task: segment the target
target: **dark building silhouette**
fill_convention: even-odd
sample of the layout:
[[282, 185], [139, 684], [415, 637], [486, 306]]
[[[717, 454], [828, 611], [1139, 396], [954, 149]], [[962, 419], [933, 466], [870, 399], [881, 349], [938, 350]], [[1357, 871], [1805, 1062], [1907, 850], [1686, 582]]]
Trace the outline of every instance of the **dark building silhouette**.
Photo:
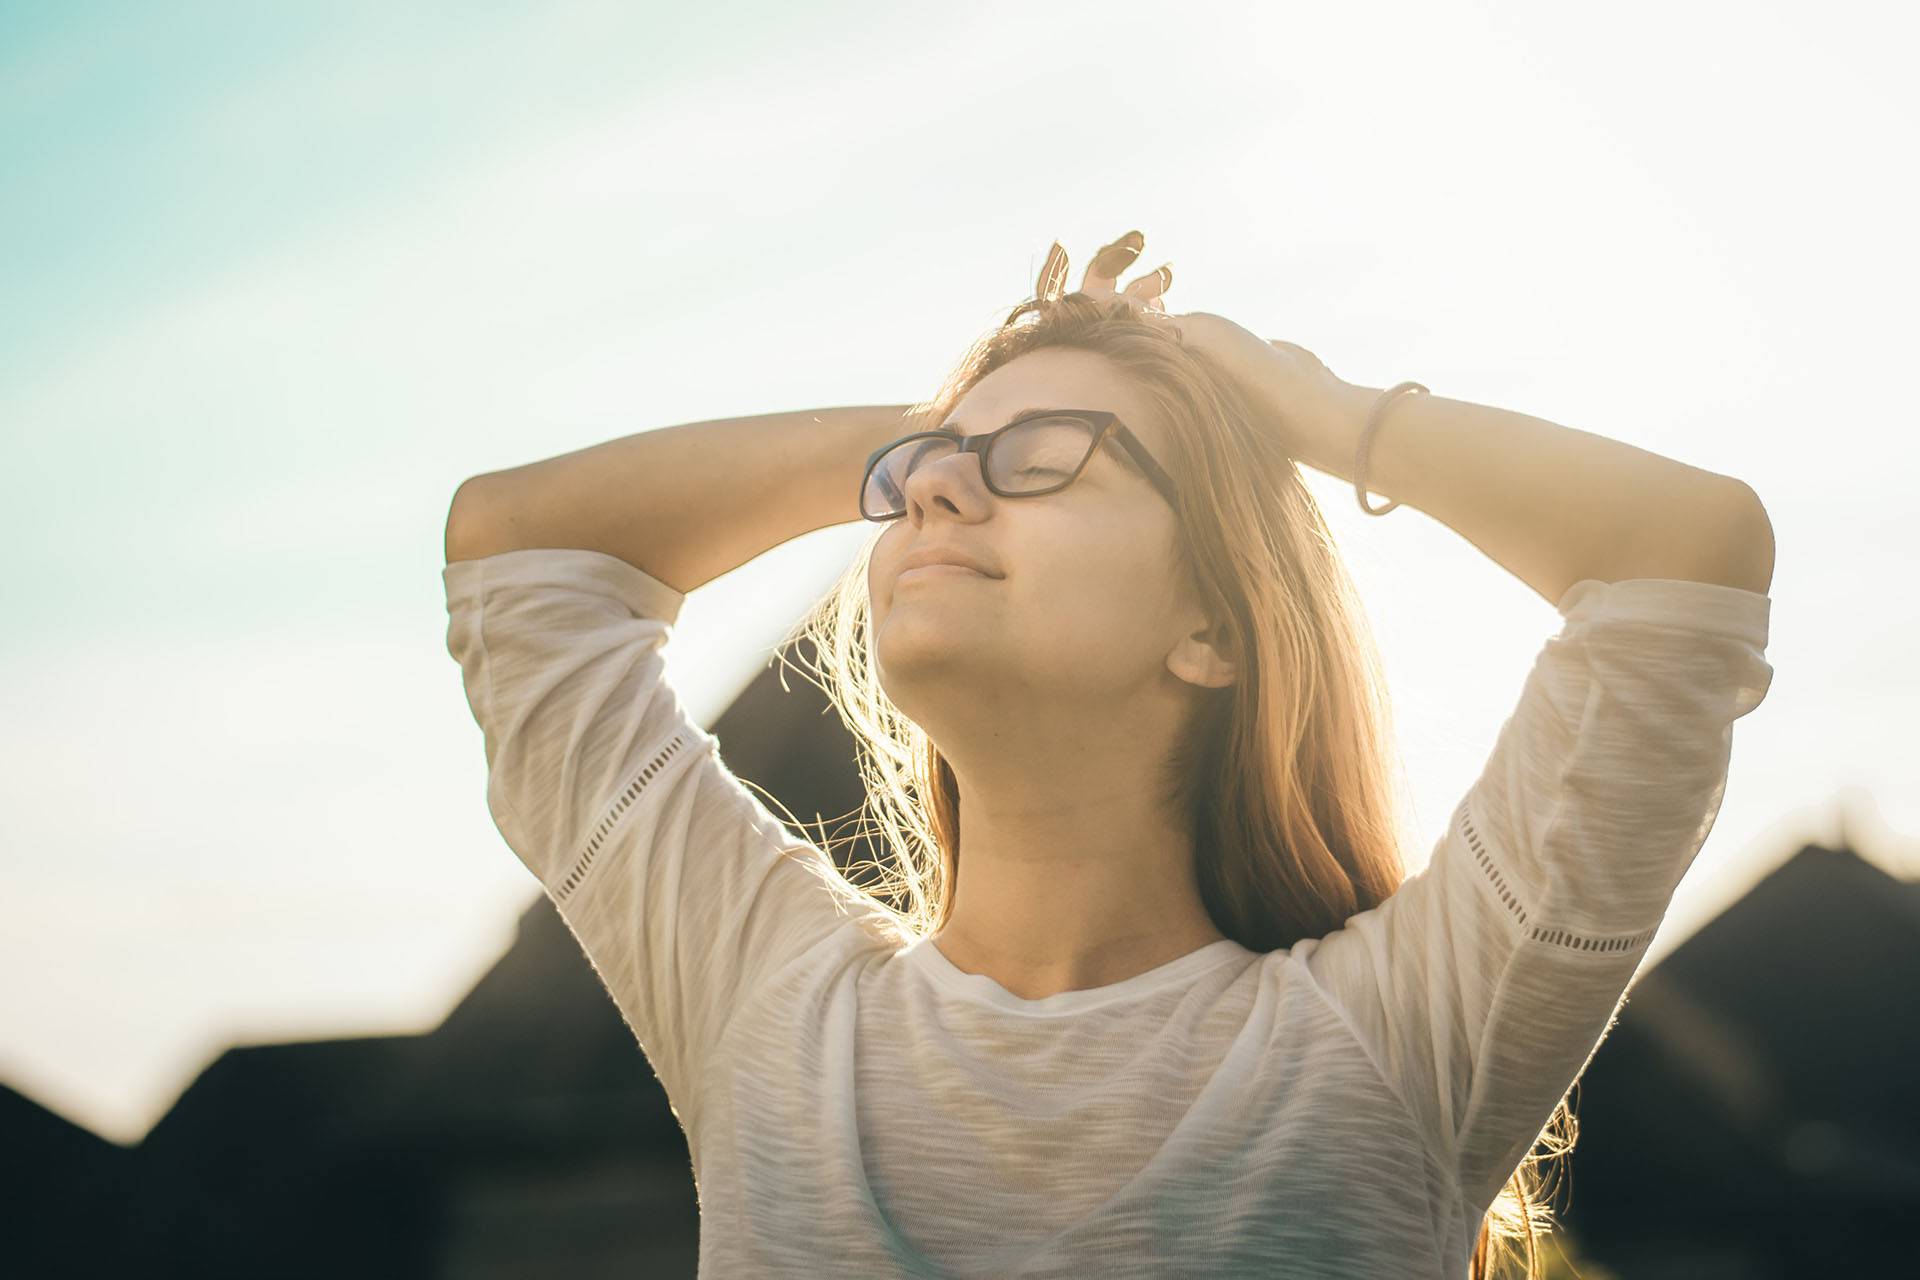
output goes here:
[[[697, 1254], [697, 1207], [686, 1143], [663, 1092], [618, 1012], [544, 895], [524, 912], [514, 944], [437, 1029], [425, 1034], [237, 1047], [216, 1059], [136, 1148], [113, 1145], [0, 1088], [0, 1275], [11, 1277], [446, 1277], [461, 1280], [693, 1276]], [[1920, 890], [1848, 852], [1807, 847], [1640, 978], [1575, 1097], [1581, 1131], [1562, 1212], [1583, 1256], [1631, 1280], [1910, 1274], [1920, 1211], [1920, 1016]], [[863, 799], [850, 739], [816, 687], [769, 666], [713, 726], [729, 765], [809, 822], [852, 814]], [[861, 841], [838, 851], [844, 864], [880, 853]]]
[[1897, 880], [1852, 852], [1805, 847], [1640, 977], [1614, 1030], [1600, 1047], [1576, 1094], [1581, 1133], [1570, 1162], [1572, 1196], [1565, 1219], [1593, 1259], [1637, 1279], [1914, 1274], [1920, 1249], [1920, 884]]

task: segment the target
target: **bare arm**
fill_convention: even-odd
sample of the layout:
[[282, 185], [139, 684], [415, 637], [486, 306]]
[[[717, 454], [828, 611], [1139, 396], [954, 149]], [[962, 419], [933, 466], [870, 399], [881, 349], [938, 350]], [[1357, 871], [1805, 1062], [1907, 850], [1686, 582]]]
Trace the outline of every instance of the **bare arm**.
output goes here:
[[[1593, 578], [1609, 582], [1638, 577], [1714, 582], [1765, 595], [1770, 589], [1774, 560], [1773, 527], [1760, 499], [1744, 482], [1598, 435], [1509, 410], [1417, 393], [1390, 405], [1369, 454], [1367, 491], [1417, 507], [1458, 532], [1553, 604], [1578, 580]], [[1346, 407], [1303, 441], [1303, 462], [1350, 482], [1358, 437], [1380, 388], [1346, 385]]]
[[552, 458], [472, 477], [459, 486], [449, 512], [444, 543], [447, 563], [529, 548], [576, 548], [600, 551], [624, 560], [679, 591], [688, 592], [803, 533], [859, 519], [855, 493], [865, 461], [874, 449], [915, 429], [906, 404], [814, 409], [699, 422], [640, 432]]

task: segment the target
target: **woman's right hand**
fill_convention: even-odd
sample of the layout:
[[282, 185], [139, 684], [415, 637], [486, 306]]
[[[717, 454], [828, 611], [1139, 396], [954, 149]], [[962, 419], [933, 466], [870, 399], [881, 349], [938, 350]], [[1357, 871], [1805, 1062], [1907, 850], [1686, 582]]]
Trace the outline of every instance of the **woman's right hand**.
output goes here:
[[[1095, 296], [1119, 297], [1137, 310], [1167, 314], [1162, 297], [1173, 279], [1170, 262], [1130, 282], [1122, 289], [1116, 290], [1117, 277], [1135, 263], [1144, 245], [1144, 234], [1136, 230], [1129, 232], [1097, 251], [1085, 271], [1080, 291]], [[1051, 247], [1036, 284], [1035, 297], [1045, 299], [1056, 297], [1063, 291], [1068, 271], [1067, 251], [1056, 240]]]

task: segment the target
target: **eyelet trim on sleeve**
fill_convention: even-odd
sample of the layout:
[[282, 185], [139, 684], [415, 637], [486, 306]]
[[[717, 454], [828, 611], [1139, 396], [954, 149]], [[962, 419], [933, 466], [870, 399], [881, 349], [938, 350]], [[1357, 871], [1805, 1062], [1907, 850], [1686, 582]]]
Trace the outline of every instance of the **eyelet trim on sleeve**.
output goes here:
[[1473, 823], [1469, 795], [1456, 807], [1455, 820], [1458, 829], [1472, 851], [1481, 870], [1529, 940], [1585, 952], [1627, 952], [1636, 950], [1649, 942], [1657, 931], [1657, 927], [1632, 934], [1603, 937], [1582, 935], [1566, 929], [1530, 923], [1527, 910], [1493, 859]]
[[678, 734], [642, 767], [608, 810], [594, 830], [570, 871], [555, 889], [555, 899], [564, 900], [582, 883], [603, 843], [624, 813], [669, 760], [679, 753], [686, 744], [685, 734]]

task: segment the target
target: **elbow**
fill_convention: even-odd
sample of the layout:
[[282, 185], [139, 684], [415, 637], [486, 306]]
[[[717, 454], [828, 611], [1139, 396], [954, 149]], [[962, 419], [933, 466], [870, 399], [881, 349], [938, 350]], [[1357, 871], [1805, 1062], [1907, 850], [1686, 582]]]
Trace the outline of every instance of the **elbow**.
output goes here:
[[1732, 531], [1723, 581], [1728, 585], [1763, 595], [1768, 594], [1774, 570], [1775, 548], [1772, 523], [1764, 505], [1754, 490], [1743, 482], [1735, 480], [1732, 484], [1730, 503], [1732, 512], [1729, 524]]
[[451, 501], [444, 529], [444, 561], [449, 564], [461, 560], [477, 558], [471, 532], [475, 527], [480, 498], [478, 481], [484, 477], [474, 476], [462, 482]]

